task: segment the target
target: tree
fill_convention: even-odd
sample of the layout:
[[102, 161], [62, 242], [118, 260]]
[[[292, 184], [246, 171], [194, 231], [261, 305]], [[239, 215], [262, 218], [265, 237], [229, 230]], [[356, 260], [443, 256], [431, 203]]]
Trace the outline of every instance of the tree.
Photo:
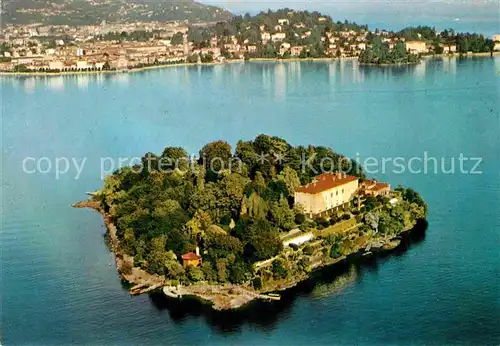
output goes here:
[[168, 259], [167, 254], [165, 250], [165, 245], [166, 239], [164, 236], [160, 236], [151, 240], [149, 252], [147, 258], [148, 266], [147, 268], [149, 273], [155, 273], [161, 275], [165, 275], [165, 264]]
[[299, 225], [303, 224], [305, 222], [306, 218], [304, 214], [302, 213], [297, 213], [295, 216], [295, 223]]
[[237, 173], [230, 173], [221, 180], [219, 185], [223, 193], [228, 199], [228, 207], [230, 211], [238, 210], [241, 205], [241, 202], [244, 197], [245, 187], [250, 181], [249, 179], [244, 177]]
[[175, 260], [171, 259], [173, 260], [167, 260], [165, 263], [165, 274], [168, 278], [172, 279], [176, 279], [182, 277], [185, 273], [185, 271], [181, 264]]
[[242, 262], [237, 262], [231, 266], [230, 272], [230, 276], [229, 278], [232, 283], [236, 284], [240, 284], [246, 281], [247, 281], [247, 274], [248, 270]]
[[293, 227], [295, 215], [292, 209], [290, 209], [288, 202], [282, 195], [278, 202], [272, 202], [270, 210], [271, 216], [275, 223], [278, 227], [284, 230], [289, 230]]
[[261, 277], [257, 276], [259, 277], [257, 277], [252, 280], [252, 284], [255, 290], [260, 290], [262, 287], [262, 281]]
[[186, 61], [189, 63], [197, 63], [199, 58], [199, 55], [197, 54], [192, 54], [188, 56]]
[[311, 246], [310, 245], [306, 245], [303, 249], [304, 250], [302, 250], [305, 255], [309, 255], [309, 256], [313, 254], [314, 251], [313, 250]]
[[246, 204], [248, 209], [248, 213], [251, 218], [258, 220], [263, 220], [266, 218], [268, 210], [268, 206], [265, 200], [260, 197], [256, 192], [253, 192], [247, 200]]
[[[278, 233], [267, 220], [260, 220], [262, 221], [251, 222], [246, 225], [237, 225], [237, 228], [240, 228], [236, 230], [247, 243], [244, 250], [245, 258], [251, 261], [257, 261], [271, 258], [277, 255], [282, 250], [283, 246], [279, 238]], [[241, 231], [241, 227], [245, 228]]]
[[231, 148], [230, 144], [224, 141], [220, 140], [218, 141], [212, 142], [204, 146], [200, 152], [200, 163], [203, 164], [207, 173], [207, 177], [210, 181], [214, 181], [217, 179], [219, 172], [229, 167], [229, 160], [232, 155]]
[[379, 222], [379, 214], [375, 212], [368, 212], [365, 216], [364, 218], [365, 222], [370, 228], [376, 232], [378, 232]]
[[200, 268], [196, 267], [190, 267], [188, 270], [188, 275], [189, 279], [195, 282], [203, 281], [204, 279], [204, 274], [202, 270]]
[[287, 277], [288, 275], [288, 270], [286, 269], [284, 261], [279, 258], [274, 261], [273, 262], [272, 266], [272, 270], [274, 278], [279, 279], [283, 279]]
[[209, 257], [215, 260], [227, 257], [230, 253], [236, 256], [240, 256], [243, 252], [243, 245], [239, 239], [235, 237], [229, 235], [217, 233], [206, 234], [205, 241], [205, 247], [207, 250]]
[[332, 244], [330, 250], [330, 254], [329, 254], [331, 258], [337, 258], [341, 256], [341, 248], [339, 242], [335, 240]]
[[216, 265], [218, 281], [221, 282], [226, 282], [228, 279], [227, 267], [228, 263], [227, 259], [223, 258], [225, 259], [219, 259], [216, 261]]
[[184, 39], [183, 38], [183, 34], [180, 32], [178, 32], [174, 34], [171, 39], [171, 45], [179, 45], [183, 44]]
[[216, 282], [217, 280], [217, 273], [214, 269], [212, 263], [207, 261], [204, 261], [201, 267], [201, 269], [203, 272], [205, 279], [210, 282]]
[[163, 152], [159, 163], [159, 167], [160, 171], [171, 170], [177, 168], [183, 171], [187, 170], [189, 163], [188, 161], [189, 157], [187, 153], [183, 148], [177, 147], [166, 147]]
[[13, 69], [14, 72], [27, 72], [31, 71], [27, 68], [27, 66], [23, 64], [18, 64], [20, 65], [15, 65]]
[[301, 185], [299, 177], [296, 171], [292, 168], [288, 166], [286, 166], [283, 170], [278, 176], [278, 180], [284, 182], [287, 188], [287, 191], [290, 196], [294, 195], [296, 189]]

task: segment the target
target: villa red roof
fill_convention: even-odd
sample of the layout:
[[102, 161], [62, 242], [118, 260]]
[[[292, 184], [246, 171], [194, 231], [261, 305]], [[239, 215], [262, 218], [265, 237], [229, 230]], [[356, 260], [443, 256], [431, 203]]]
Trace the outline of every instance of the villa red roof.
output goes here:
[[377, 183], [373, 189], [373, 190], [378, 191], [383, 189], [390, 188], [390, 185], [386, 183], [377, 182]]
[[182, 254], [182, 259], [185, 260], [197, 260], [201, 258], [201, 256], [199, 256], [192, 252], [188, 252], [190, 253], [187, 253], [183, 255]]
[[386, 183], [380, 182], [373, 180], [366, 180], [363, 184], [366, 190], [379, 191], [385, 189], [390, 188], [390, 185]]
[[300, 186], [295, 191], [310, 194], [315, 194], [332, 189], [333, 188], [358, 180], [359, 178], [354, 176], [348, 175], [344, 173], [324, 173], [314, 178], [313, 182], [304, 186]]

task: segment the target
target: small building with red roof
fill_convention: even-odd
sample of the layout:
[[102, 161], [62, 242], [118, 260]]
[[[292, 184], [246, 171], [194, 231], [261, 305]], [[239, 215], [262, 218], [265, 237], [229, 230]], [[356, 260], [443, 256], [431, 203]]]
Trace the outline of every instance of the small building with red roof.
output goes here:
[[295, 192], [295, 203], [300, 204], [303, 208], [306, 214], [310, 216], [323, 216], [343, 205], [350, 202], [357, 192], [359, 185], [359, 178], [339, 172], [333, 173], [324, 173], [314, 178], [312, 182], [306, 185], [298, 187]]
[[389, 194], [391, 190], [391, 188], [390, 184], [385, 183], [376, 181], [374, 180], [367, 180], [362, 183], [362, 193], [367, 196], [371, 196], [375, 197], [381, 195], [385, 196]]
[[183, 265], [185, 268], [190, 267], [197, 267], [201, 265], [201, 257], [199, 254], [199, 250], [197, 247], [196, 252], [197, 253], [191, 252], [189, 252], [183, 255], [182, 256]]

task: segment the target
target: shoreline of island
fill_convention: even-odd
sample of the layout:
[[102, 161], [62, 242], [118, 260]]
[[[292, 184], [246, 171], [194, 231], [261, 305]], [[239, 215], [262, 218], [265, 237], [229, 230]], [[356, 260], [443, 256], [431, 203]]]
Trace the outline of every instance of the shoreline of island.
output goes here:
[[[213, 309], [220, 311], [235, 310], [246, 306], [256, 300], [272, 301], [279, 300], [279, 294], [275, 293], [288, 290], [312, 278], [311, 275], [319, 271], [339, 265], [354, 258], [359, 259], [368, 257], [375, 257], [393, 252], [400, 247], [403, 238], [408, 236], [415, 232], [425, 232], [427, 225], [427, 219], [419, 219], [409, 228], [403, 230], [393, 237], [376, 239], [367, 246], [340, 257], [323, 261], [312, 268], [310, 272], [278, 283], [264, 289], [257, 291], [250, 287], [234, 284], [201, 284], [169, 286], [165, 277], [149, 273], [133, 264], [133, 257], [126, 255], [120, 246], [120, 242], [116, 233], [117, 228], [111, 220], [110, 216], [103, 208], [100, 202], [89, 199], [72, 204], [73, 208], [87, 208], [98, 212], [103, 218], [110, 249], [115, 258], [116, 268], [122, 281], [130, 287], [128, 289], [131, 295], [137, 295], [161, 291], [167, 299], [175, 299], [194, 298], [211, 305]], [[132, 268], [125, 269], [128, 265]], [[130, 270], [129, 275], [125, 272]]]
[[[287, 59], [271, 58], [253, 58], [248, 60], [236, 59], [232, 59], [221, 62], [193, 63], [186, 62], [180, 63], [162, 64], [138, 67], [134, 67], [129, 69], [119, 70], [78, 71], [50, 72], [26, 72], [0, 71], [0, 77], [5, 77], [9, 76], [18, 77], [54, 77], [67, 76], [122, 75], [130, 73], [136, 73], [154, 70], [164, 69], [174, 67], [216, 66], [222, 66], [227, 64], [246, 63], [263, 63], [261, 62], [278, 63], [307, 62], [330, 62], [353, 61], [358, 61], [358, 57], [352, 57], [330, 58], [291, 58]], [[493, 52], [470, 53], [466, 54], [449, 54], [445, 53], [441, 54], [426, 55], [422, 55], [420, 59], [451, 58], [488, 57], [500, 56], [500, 50]], [[422, 62], [420, 61], [414, 63], [394, 64], [359, 63], [359, 66], [372, 67], [392, 67], [415, 66]]]
[[[369, 179], [355, 161], [350, 161], [349, 174], [339, 171], [347, 158], [329, 148], [309, 145], [308, 155], [320, 155], [322, 159], [306, 167], [297, 166], [297, 161], [268, 161], [270, 166], [261, 166], [254, 159], [260, 150], [267, 157], [278, 152], [285, 157], [302, 157], [304, 147], [294, 147], [282, 138], [261, 134], [252, 141], [239, 141], [234, 151], [228, 142], [221, 140], [208, 143], [200, 150], [200, 157], [208, 157], [209, 161], [191, 159], [183, 148], [167, 146], [160, 155], [149, 152], [142, 157], [140, 165], [122, 168], [107, 176], [102, 189], [88, 193], [89, 199], [73, 204], [77, 208], [91, 208], [103, 216], [109, 247], [115, 257], [117, 270], [133, 296], [162, 289], [166, 296], [177, 299], [193, 295], [210, 303], [215, 310], [237, 309], [255, 300], [273, 301], [281, 298], [279, 293], [309, 279], [312, 273], [358, 255], [369, 256], [398, 248], [402, 236], [427, 218], [428, 206], [416, 190], [399, 186], [393, 188], [387, 183]], [[212, 160], [226, 162], [232, 169], [212, 168]], [[323, 162], [329, 158], [333, 167], [325, 171]], [[176, 162], [175, 169], [167, 169], [172, 162]], [[230, 164], [239, 161], [239, 170]]]

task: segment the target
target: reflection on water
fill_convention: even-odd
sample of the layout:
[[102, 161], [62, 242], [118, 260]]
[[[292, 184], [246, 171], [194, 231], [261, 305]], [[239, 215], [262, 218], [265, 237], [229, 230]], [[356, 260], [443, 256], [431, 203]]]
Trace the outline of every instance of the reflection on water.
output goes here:
[[24, 81], [24, 91], [29, 94], [33, 93], [35, 89], [36, 83], [36, 82], [35, 78], [31, 77], [32, 78], [26, 78]]
[[128, 73], [118, 73], [112, 75], [111, 79], [118, 84], [124, 86], [128, 86], [130, 77]]
[[358, 274], [359, 272], [357, 266], [351, 265], [346, 272], [340, 274], [334, 278], [332, 282], [328, 283], [328, 282], [316, 285], [311, 293], [311, 295], [317, 298], [328, 296], [334, 294], [339, 294], [344, 288], [350, 284], [354, 283], [357, 278], [358, 280]]
[[457, 65], [457, 60], [456, 58], [448, 57], [443, 57], [442, 61], [443, 63], [443, 67], [444, 71], [453, 75], [457, 74], [456, 73]]
[[275, 88], [275, 95], [277, 99], [281, 99], [285, 96], [287, 89], [287, 72], [288, 72], [284, 64], [285, 63], [280, 63], [275, 66], [274, 70]]
[[215, 311], [207, 304], [196, 298], [185, 298], [181, 300], [169, 299], [161, 293], [156, 293], [149, 295], [150, 301], [158, 310], [168, 312], [169, 316], [175, 323], [182, 324], [192, 317], [202, 318], [216, 331], [222, 333], [231, 333], [240, 331], [244, 324], [256, 325], [261, 331], [272, 331], [278, 322], [287, 317], [291, 313], [297, 299], [309, 299], [313, 298], [324, 299], [333, 295], [340, 295], [345, 288], [356, 284], [365, 272], [376, 273], [379, 265], [383, 269], [383, 263], [393, 256], [403, 256], [411, 246], [416, 246], [425, 239], [425, 232], [428, 226], [427, 222], [422, 222], [415, 227], [413, 231], [402, 236], [401, 244], [395, 251], [376, 257], [369, 257], [353, 256], [347, 260], [332, 266], [324, 268], [313, 273], [309, 279], [286, 291], [280, 292], [281, 300], [272, 302], [254, 301], [244, 308], [233, 311]]
[[46, 79], [45, 78], [47, 88], [54, 91], [63, 91], [64, 89], [64, 84], [65, 80], [63, 76], [56, 76]]
[[420, 63], [415, 65], [410, 65], [409, 67], [413, 66], [414, 68], [413, 67], [414, 76], [421, 78], [419, 79], [423, 79], [425, 78], [426, 70], [427, 63], [423, 62]]
[[89, 75], [78, 75], [77, 78], [77, 85], [80, 90], [84, 91], [88, 89], [89, 79], [90, 81]]
[[[438, 65], [448, 74], [455, 75], [461, 64], [475, 60], [479, 61], [485, 58], [473, 58], [444, 57], [440, 58], [424, 59], [420, 64], [401, 66], [362, 66], [355, 60], [327, 61], [314, 62], [308, 61], [255, 62], [251, 63], [239, 62], [222, 65], [179, 66], [156, 70], [146, 70], [138, 73], [147, 78], [149, 74], [156, 74], [165, 75], [165, 81], [170, 84], [179, 83], [190, 84], [194, 75], [200, 81], [209, 79], [214, 86], [228, 83], [227, 76], [230, 76], [232, 80], [238, 80], [243, 75], [255, 76], [253, 69], [260, 70], [260, 81], [254, 81], [264, 90], [277, 99], [282, 100], [291, 92], [300, 88], [303, 84], [302, 70], [305, 66], [309, 71], [313, 69], [318, 72], [317, 77], [327, 79], [333, 97], [335, 93], [348, 91], [350, 85], [364, 83], [373, 76], [387, 80], [411, 74], [421, 81], [427, 78], [429, 68]], [[30, 77], [1, 77], [0, 82], [9, 81], [16, 89], [20, 82], [27, 93], [33, 93], [36, 88], [40, 87], [59, 92], [64, 90], [64, 83], [76, 83], [80, 90], [87, 90], [89, 86], [95, 82], [100, 85], [108, 81], [121, 86], [128, 87], [130, 82], [131, 73], [113, 73], [107, 74], [53, 75]], [[500, 64], [500, 60], [495, 58], [495, 64]], [[193, 69], [198, 74], [192, 74]], [[496, 65], [496, 71], [500, 69]], [[366, 87], [372, 89], [372, 85]], [[347, 90], [341, 90], [344, 86]]]

